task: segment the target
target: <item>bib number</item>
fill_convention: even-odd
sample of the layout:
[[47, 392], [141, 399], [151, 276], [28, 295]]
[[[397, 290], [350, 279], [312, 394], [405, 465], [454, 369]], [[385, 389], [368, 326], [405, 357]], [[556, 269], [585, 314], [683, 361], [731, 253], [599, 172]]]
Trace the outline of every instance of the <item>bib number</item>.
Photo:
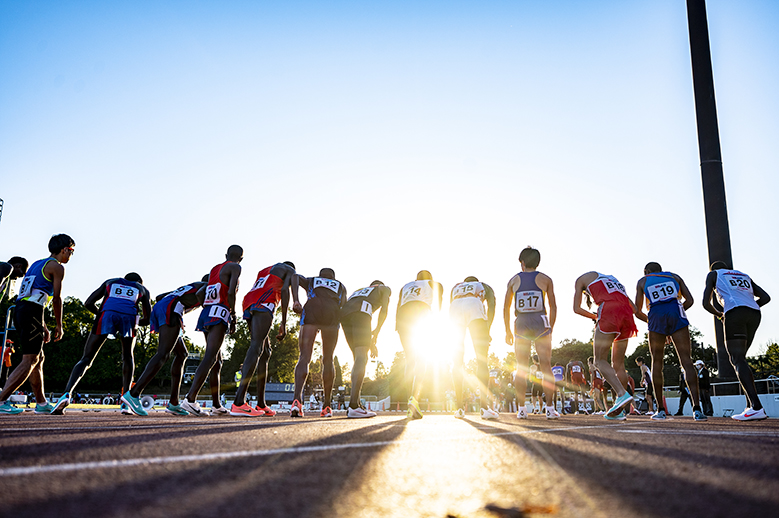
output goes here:
[[205, 296], [204, 305], [212, 305], [218, 303], [220, 299], [221, 284], [215, 284], [207, 286]]
[[110, 287], [109, 297], [134, 302], [136, 302], [139, 295], [139, 291], [135, 288], [127, 286], [121, 285], [114, 285]]
[[356, 291], [349, 297], [349, 301], [350, 300], [355, 297], [368, 297], [372, 292], [375, 288], [373, 287], [367, 287]]
[[45, 292], [41, 290], [37, 289], [32, 289], [28, 296], [25, 300], [44, 306], [48, 304], [49, 299], [49, 295]]
[[405, 289], [402, 294], [403, 304], [410, 301], [421, 300], [421, 288], [418, 286], [412, 286]]
[[571, 367], [571, 372], [576, 373], [580, 373], [581, 371], [581, 367], [577, 365], [575, 365]]
[[167, 296], [170, 296], [179, 297], [183, 295], [189, 291], [192, 287], [190, 286], [183, 286], [172, 292]]
[[372, 305], [367, 301], [363, 301], [361, 305], [360, 311], [369, 315], [372, 315], [373, 311]]
[[603, 283], [606, 288], [607, 292], [610, 293], [619, 292], [626, 296], [627, 296], [626, 290], [623, 285], [614, 279], [603, 279]]
[[250, 291], [256, 290], [264, 287], [265, 284], [269, 276], [265, 276], [258, 279], [257, 280], [253, 286]]
[[339, 282], [334, 280], [321, 278], [316, 277], [313, 281], [313, 289], [321, 288], [325, 288], [337, 294], [339, 290], [340, 284]]
[[521, 292], [516, 292], [515, 297], [515, 308], [518, 313], [523, 313], [538, 312], [542, 311], [543, 305], [543, 292], [539, 291], [523, 291]]
[[208, 314], [209, 317], [216, 318], [220, 319], [229, 324], [229, 313], [228, 309], [221, 306], [215, 306], [211, 308]]
[[732, 276], [732, 278], [729, 278], [728, 281], [731, 287], [740, 290], [751, 291], [752, 287], [750, 283], [748, 278], [741, 277], [737, 276]]
[[32, 291], [32, 286], [36, 276], [25, 276], [20, 285], [18, 297], [22, 299], [30, 296]]
[[184, 309], [184, 305], [182, 303], [178, 302], [177, 302], [173, 310], [173, 311], [181, 316], [183, 316]]
[[647, 293], [650, 299], [650, 303], [671, 300], [678, 297], [678, 292], [675, 283], [669, 281], [652, 285], [647, 288]]
[[267, 309], [272, 313], [275, 311], [275, 307], [276, 307], [274, 303], [267, 302], [259, 304], [263, 307]]

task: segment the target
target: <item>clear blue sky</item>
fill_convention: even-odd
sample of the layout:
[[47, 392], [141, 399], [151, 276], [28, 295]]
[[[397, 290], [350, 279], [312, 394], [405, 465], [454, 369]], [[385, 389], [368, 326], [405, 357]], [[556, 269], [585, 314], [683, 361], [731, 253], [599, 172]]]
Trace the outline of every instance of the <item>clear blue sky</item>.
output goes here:
[[[646, 262], [654, 260], [685, 278], [697, 300], [689, 319], [713, 343], [713, 322], [698, 304], [708, 268], [685, 5], [677, 0], [646, 2], [165, 2], [4, 2], [0, 4], [0, 196], [6, 201], [0, 229], [0, 258], [21, 254], [32, 260], [45, 256], [48, 236], [60, 232], [72, 234], [78, 246], [67, 272], [64, 294], [84, 298], [105, 279], [138, 270], [153, 293], [171, 290], [204, 275], [234, 242], [246, 248], [241, 298], [262, 266], [289, 259], [308, 277], [328, 265], [351, 292], [378, 277], [393, 288], [393, 295], [421, 269], [428, 269], [448, 289], [469, 274], [493, 285], [501, 302], [508, 279], [518, 270], [517, 253], [529, 243], [542, 250], [541, 270], [554, 278], [560, 312], [553, 342], [567, 338], [590, 339], [591, 323], [570, 311], [575, 277], [592, 269], [616, 275], [632, 292]], [[779, 278], [775, 263], [778, 183], [773, 149], [779, 141], [779, 4], [769, 1], [707, 2], [734, 261], [779, 300]], [[766, 306], [753, 353], [779, 334], [779, 301]], [[380, 339], [381, 360], [389, 363], [400, 346], [394, 331], [394, 309]], [[494, 353], [506, 355], [500, 316], [492, 329]], [[342, 340], [336, 353], [351, 364], [349, 349]], [[186, 322], [194, 336], [194, 317]]]

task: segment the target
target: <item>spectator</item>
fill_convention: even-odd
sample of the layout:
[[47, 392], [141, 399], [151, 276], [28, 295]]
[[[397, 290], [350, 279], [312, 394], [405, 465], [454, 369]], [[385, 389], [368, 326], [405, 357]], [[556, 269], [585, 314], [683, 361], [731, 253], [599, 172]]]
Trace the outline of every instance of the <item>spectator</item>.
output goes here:
[[677, 412], [673, 415], [678, 416], [682, 416], [684, 412], [684, 407], [688, 399], [690, 399], [689, 394], [686, 383], [685, 374], [682, 369], [679, 381], [680, 389], [680, 393], [679, 406]]
[[694, 364], [697, 370], [702, 409], [706, 416], [713, 416], [713, 408], [710, 393], [710, 375], [708, 370], [702, 360], [697, 360]]

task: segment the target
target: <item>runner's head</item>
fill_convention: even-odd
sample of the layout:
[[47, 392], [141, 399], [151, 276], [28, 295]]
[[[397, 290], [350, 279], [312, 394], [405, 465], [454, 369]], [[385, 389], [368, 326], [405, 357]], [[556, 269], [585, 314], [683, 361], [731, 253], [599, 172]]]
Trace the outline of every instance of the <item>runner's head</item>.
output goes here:
[[650, 262], [645, 266], [644, 271], [645, 274], [658, 273], [662, 271], [662, 268], [660, 264], [656, 262]]
[[11, 279], [15, 279], [20, 278], [24, 276], [28, 268], [29, 264], [25, 258], [17, 256], [13, 256], [8, 262], [14, 268], [10, 276]]
[[529, 246], [522, 250], [519, 256], [519, 260], [522, 265], [528, 268], [537, 268], [540, 262], [540, 251]]
[[130, 272], [124, 276], [124, 279], [129, 281], [136, 282], [140, 284], [144, 284], [140, 275], [134, 272]]
[[727, 269], [729, 268], [727, 264], [725, 262], [721, 261], [716, 261], [712, 263], [710, 267], [710, 271], [712, 271], [722, 269]]
[[291, 261], [284, 261], [283, 264], [290, 266], [294, 271], [296, 268], [295, 264]]
[[587, 361], [589, 365], [594, 365], [594, 357], [590, 356], [592, 357], [588, 357]]
[[319, 273], [319, 277], [335, 280], [335, 278], [334, 271], [330, 268], [322, 268]]
[[243, 257], [243, 250], [241, 246], [237, 245], [232, 245], [227, 249], [226, 258], [229, 261], [239, 263]]
[[72, 255], [74, 251], [75, 242], [71, 237], [66, 234], [59, 234], [52, 236], [48, 244], [48, 249], [52, 256], [56, 256], [57, 260], [62, 263], [67, 263]]
[[432, 281], [433, 279], [432, 275], [429, 271], [425, 270], [423, 270], [417, 273], [417, 280], [428, 280]]
[[208, 282], [210, 275], [211, 274], [206, 274], [201, 278], [201, 282]]
[[469, 276], [464, 279], [464, 282], [478, 282], [478, 278], [474, 276]]
[[533, 362], [533, 363], [538, 364], [539, 362], [539, 356], [534, 354], [531, 358]]
[[635, 361], [635, 363], [639, 366], [643, 365], [645, 362], [644, 358], [642, 356], [638, 356]]

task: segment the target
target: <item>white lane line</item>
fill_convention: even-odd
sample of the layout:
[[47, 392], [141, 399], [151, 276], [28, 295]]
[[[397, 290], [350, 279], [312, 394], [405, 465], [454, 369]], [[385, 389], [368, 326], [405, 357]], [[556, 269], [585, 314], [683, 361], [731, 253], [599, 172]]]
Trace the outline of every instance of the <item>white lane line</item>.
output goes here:
[[731, 436], [747, 437], [751, 436], [758, 437], [779, 437], [779, 432], [766, 432], [744, 431], [727, 431], [705, 430], [674, 430], [662, 429], [650, 430], [652, 429], [638, 430], [629, 429], [627, 430], [618, 430], [619, 432], [624, 433], [650, 434], [667, 435], [690, 435]]
[[[451, 441], [477, 437], [472, 434], [447, 437], [443, 439], [439, 438], [384, 441], [313, 446], [303, 446], [283, 448], [268, 450], [250, 450], [190, 455], [144, 458], [61, 464], [45, 466], [36, 466], [5, 468], [0, 469], [0, 477], [31, 475], [43, 473], [77, 471], [97, 469], [157, 465], [188, 462], [216, 461], [237, 458], [259, 457], [276, 455], [305, 453], [377, 447], [426, 442], [432, 442]], [[543, 433], [591, 428], [602, 428], [616, 426], [613, 424], [595, 426], [556, 428], [490, 433], [484, 434], [490, 436], [517, 435]]]
[[[12, 428], [4, 428], [0, 429], [0, 435], [5, 432], [49, 431], [82, 431], [89, 432], [107, 430], [139, 430], [165, 428], [204, 428], [217, 426], [222, 427], [269, 426], [267, 425], [284, 426], [290, 426], [298, 423], [253, 419], [242, 422], [229, 421], [213, 422], [202, 422], [190, 424], [167, 424], [133, 425], [129, 424], [124, 426], [87, 426], [81, 427], [77, 426], [67, 427]], [[317, 421], [313, 421], [307, 424], [325, 424], [325, 422]]]

